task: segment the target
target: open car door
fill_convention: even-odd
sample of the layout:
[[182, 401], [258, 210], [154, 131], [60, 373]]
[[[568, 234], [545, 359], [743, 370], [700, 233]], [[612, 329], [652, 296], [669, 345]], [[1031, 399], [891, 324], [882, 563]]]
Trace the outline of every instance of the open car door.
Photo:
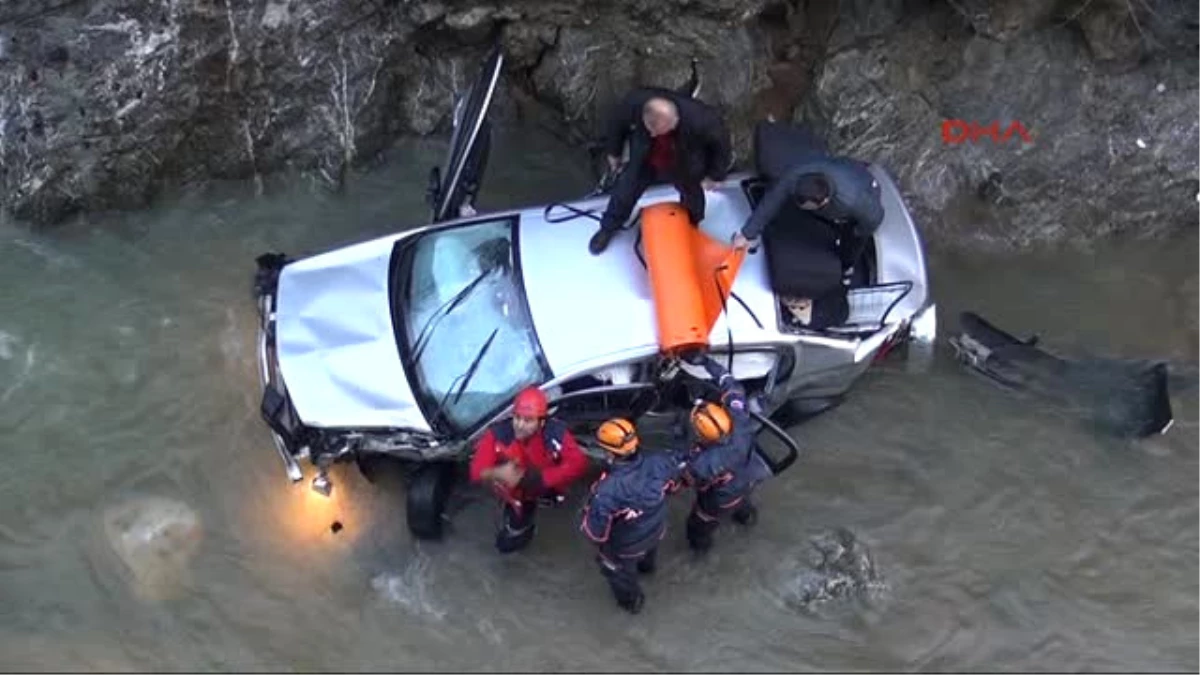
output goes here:
[[491, 128], [488, 115], [503, 64], [503, 53], [498, 45], [493, 50], [485, 62], [479, 76], [465, 95], [456, 101], [453, 117], [453, 128], [448, 154], [444, 167], [431, 169], [427, 197], [432, 210], [432, 222], [437, 223], [473, 213], [474, 204], [486, 167], [491, 138]]

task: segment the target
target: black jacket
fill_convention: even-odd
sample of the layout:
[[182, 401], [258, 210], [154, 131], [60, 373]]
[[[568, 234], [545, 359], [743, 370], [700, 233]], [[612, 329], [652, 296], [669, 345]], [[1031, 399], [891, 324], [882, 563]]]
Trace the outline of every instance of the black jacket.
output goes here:
[[761, 483], [772, 476], [771, 469], [755, 449], [757, 430], [749, 411], [744, 387], [715, 359], [706, 357], [702, 365], [714, 379], [719, 389], [718, 401], [729, 411], [734, 426], [728, 438], [707, 447], [695, 446], [689, 452], [681, 453], [676, 457], [687, 464], [684, 473], [685, 481], [691, 484], [698, 493], [713, 491], [718, 503], [723, 506], [747, 495]]
[[719, 181], [725, 179], [732, 161], [732, 152], [730, 136], [726, 125], [716, 110], [700, 101], [666, 89], [654, 88], [641, 88], [633, 91], [616, 106], [609, 123], [604, 149], [608, 156], [621, 156], [624, 142], [628, 139], [630, 144], [630, 165], [637, 166], [646, 161], [652, 138], [642, 122], [642, 108], [646, 101], [655, 97], [667, 98], [675, 104], [679, 113], [676, 153], [676, 175], [678, 180], [699, 181], [705, 177]]
[[822, 157], [804, 161], [788, 170], [768, 191], [742, 228], [743, 235], [749, 239], [757, 238], [778, 213], [794, 190], [801, 176], [808, 174], [821, 174], [830, 182], [832, 193], [829, 203], [812, 213], [827, 221], [852, 223], [858, 236], [868, 236], [874, 233], [884, 218], [880, 186], [864, 163], [845, 157]]

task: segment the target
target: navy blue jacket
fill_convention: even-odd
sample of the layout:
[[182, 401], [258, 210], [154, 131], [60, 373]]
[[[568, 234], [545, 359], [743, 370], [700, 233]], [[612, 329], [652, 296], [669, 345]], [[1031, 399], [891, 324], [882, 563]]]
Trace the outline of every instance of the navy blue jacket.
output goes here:
[[836, 223], [852, 223], [858, 236], [868, 236], [874, 233], [881, 223], [884, 215], [879, 184], [864, 163], [849, 158], [828, 156], [809, 159], [793, 167], [771, 187], [743, 226], [742, 233], [747, 239], [756, 239], [781, 210], [803, 175], [821, 174], [829, 181], [832, 193], [828, 205], [811, 213], [825, 220]]
[[750, 415], [744, 388], [723, 366], [709, 356], [702, 364], [719, 385], [721, 402], [730, 413], [733, 423], [732, 431], [726, 439], [708, 446], [694, 446], [686, 456], [685, 478], [698, 492], [716, 491], [717, 503], [723, 506], [730, 504], [745, 496], [760, 483], [772, 475], [771, 469], [755, 449], [756, 431], [753, 419]]
[[596, 481], [584, 512], [581, 528], [585, 535], [609, 555], [620, 556], [636, 555], [654, 547], [665, 534], [667, 519], [667, 497], [679, 490], [682, 466], [674, 453], [639, 451], [630, 458], [618, 460]]

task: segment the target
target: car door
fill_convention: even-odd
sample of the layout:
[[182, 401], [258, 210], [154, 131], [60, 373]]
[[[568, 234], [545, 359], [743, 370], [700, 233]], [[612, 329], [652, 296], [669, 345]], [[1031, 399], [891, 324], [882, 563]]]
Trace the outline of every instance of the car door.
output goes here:
[[436, 223], [471, 215], [486, 167], [491, 141], [490, 109], [504, 61], [502, 50], [497, 45], [486, 59], [479, 75], [465, 96], [457, 101], [453, 115], [453, 128], [446, 162], [443, 168], [434, 167], [430, 174], [427, 199], [432, 210], [432, 222]]

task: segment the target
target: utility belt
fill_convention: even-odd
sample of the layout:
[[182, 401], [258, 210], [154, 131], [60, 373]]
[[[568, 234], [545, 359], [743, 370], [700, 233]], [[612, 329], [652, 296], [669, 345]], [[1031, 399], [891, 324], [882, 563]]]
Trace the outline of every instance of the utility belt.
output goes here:
[[560, 493], [551, 491], [538, 497], [537, 502], [539, 506], [546, 507], [557, 507], [563, 505], [566, 500], [566, 496]]
[[496, 488], [495, 491], [498, 497], [506, 504], [519, 514], [524, 510], [524, 504], [533, 503], [540, 507], [551, 508], [558, 507], [564, 504], [566, 500], [565, 495], [553, 491], [542, 494], [535, 498], [522, 500], [517, 498], [509, 490], [502, 488]]

